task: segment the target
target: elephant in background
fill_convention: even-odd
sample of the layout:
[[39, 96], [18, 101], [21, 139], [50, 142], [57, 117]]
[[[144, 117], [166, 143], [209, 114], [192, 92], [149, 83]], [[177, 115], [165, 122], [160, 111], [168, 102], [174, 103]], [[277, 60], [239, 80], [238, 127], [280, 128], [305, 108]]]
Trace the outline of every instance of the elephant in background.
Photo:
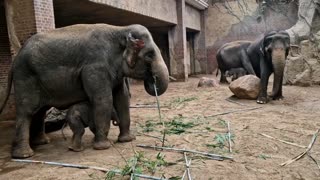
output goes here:
[[285, 31], [272, 31], [265, 34], [250, 44], [247, 50], [248, 55], [254, 70], [257, 75], [261, 80], [260, 85], [260, 91], [257, 99], [257, 103], [264, 104], [268, 102], [267, 88], [270, 75], [274, 73], [273, 89], [272, 91], [271, 98], [274, 100], [278, 100], [283, 99], [282, 88], [283, 76], [286, 60], [289, 53], [290, 47], [290, 39], [289, 34]]
[[241, 68], [245, 70], [250, 74], [251, 74], [255, 75], [255, 71], [253, 69], [250, 61], [247, 54], [246, 49], [250, 46], [251, 42], [252, 41], [235, 41], [233, 42], [227, 43], [220, 47], [218, 51], [216, 56], [219, 70], [221, 71], [220, 83], [228, 83], [227, 79], [226, 78], [226, 71], [230, 71], [230, 69]]
[[224, 73], [228, 70], [235, 68], [242, 68], [246, 70], [248, 74], [252, 74], [255, 75], [261, 79], [260, 91], [256, 102], [262, 104], [267, 103], [268, 99], [267, 94], [267, 87], [269, 78], [272, 73], [274, 73], [274, 78], [273, 91], [271, 96], [273, 100], [278, 100], [283, 98], [282, 93], [282, 87], [283, 75], [285, 64], [286, 59], [289, 53], [290, 45], [290, 38], [287, 32], [283, 31], [271, 31], [262, 35], [254, 41], [237, 41], [225, 44], [218, 50], [217, 57], [218, 65], [221, 72], [221, 77], [220, 82], [227, 82]]
[[46, 33], [37, 34], [28, 39], [15, 58], [8, 78], [7, 95], [5, 102], [0, 107], [0, 113], [5, 105], [13, 83], [15, 90], [16, 110], [17, 114], [16, 123], [16, 131], [11, 153], [13, 158], [26, 158], [32, 156], [34, 153], [29, 144], [44, 144], [49, 142], [44, 132], [44, 116], [47, 110], [52, 107], [64, 109], [81, 102], [88, 102], [92, 112], [93, 122], [95, 126], [94, 149], [108, 149], [111, 145], [107, 138], [110, 127], [110, 122], [113, 106], [117, 112], [120, 122], [119, 126], [120, 130], [119, 139], [133, 140], [130, 130], [129, 95], [124, 82], [125, 77], [144, 80], [144, 86], [147, 93], [155, 97], [155, 89], [159, 96], [166, 91], [169, 81], [168, 71], [160, 52], [149, 31], [141, 25], [133, 25], [121, 27], [104, 24], [96, 24], [90, 25], [81, 24], [55, 29]]

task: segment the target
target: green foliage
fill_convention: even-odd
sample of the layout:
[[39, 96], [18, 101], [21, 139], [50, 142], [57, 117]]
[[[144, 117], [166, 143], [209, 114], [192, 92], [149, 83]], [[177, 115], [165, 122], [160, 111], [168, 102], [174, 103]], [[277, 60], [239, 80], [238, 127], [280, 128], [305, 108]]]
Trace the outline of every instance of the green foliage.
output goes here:
[[265, 160], [272, 157], [269, 156], [264, 154], [261, 154], [257, 157]]
[[[155, 160], [152, 160], [145, 157], [143, 152], [136, 152], [134, 156], [128, 160], [126, 165], [121, 169], [121, 175], [124, 176], [131, 175], [132, 173], [137, 174], [142, 174], [144, 170], [146, 170], [151, 173], [153, 174], [156, 172], [157, 168], [163, 166], [167, 166], [169, 163], [166, 162], [164, 158], [165, 158], [165, 155], [161, 153], [158, 153]], [[106, 175], [106, 180], [111, 180], [115, 177], [115, 173], [113, 171], [109, 171]], [[135, 177], [134, 177], [135, 180], [139, 178]]]
[[192, 100], [196, 100], [199, 98], [195, 97], [180, 97], [176, 98], [169, 102], [169, 106], [172, 108], [175, 108], [187, 102], [194, 101]]
[[[229, 138], [228, 133], [223, 133], [225, 134], [219, 134], [215, 135], [214, 139], [215, 143], [211, 144], [206, 144], [207, 147], [218, 148], [222, 149], [223, 148], [227, 145], [225, 144], [228, 144]], [[231, 134], [231, 138], [230, 136], [232, 142], [234, 142], [234, 134]]]
[[112, 171], [108, 171], [110, 172], [107, 172], [105, 179], [106, 180], [113, 180], [114, 176], [115, 178], [116, 173]]
[[171, 121], [167, 122], [165, 122], [166, 130], [166, 134], [178, 134], [178, 135], [182, 133], [186, 132], [186, 129], [189, 129], [194, 127], [198, 125], [193, 122], [184, 122], [185, 118], [182, 116], [175, 116]]
[[[189, 129], [199, 125], [194, 122], [185, 122], [186, 120], [186, 118], [182, 116], [174, 116], [170, 121], [164, 122], [166, 131], [166, 134], [178, 134], [178, 135], [186, 132], [186, 129]], [[141, 131], [146, 132], [152, 132], [154, 131], [161, 126], [162, 126], [162, 123], [150, 120], [146, 122], [144, 126], [140, 126], [144, 129]]]

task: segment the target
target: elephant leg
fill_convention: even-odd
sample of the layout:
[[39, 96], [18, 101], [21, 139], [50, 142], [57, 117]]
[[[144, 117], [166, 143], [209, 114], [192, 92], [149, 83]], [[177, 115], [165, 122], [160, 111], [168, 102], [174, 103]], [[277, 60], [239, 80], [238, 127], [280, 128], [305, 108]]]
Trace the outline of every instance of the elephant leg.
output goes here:
[[47, 144], [51, 141], [50, 140], [46, 135], [44, 125], [45, 127], [44, 121], [44, 117], [45, 119], [46, 111], [50, 108], [43, 107], [45, 108], [40, 109], [32, 118], [32, 120], [30, 130], [30, 141], [32, 145], [40, 145]]
[[114, 106], [118, 116], [120, 122], [119, 126], [120, 132], [118, 139], [119, 142], [127, 142], [131, 141], [135, 139], [135, 137], [130, 131], [130, 113], [129, 109], [130, 101], [130, 95], [128, 91], [128, 88], [125, 82], [123, 82], [119, 87], [114, 90]]
[[224, 70], [220, 69], [221, 75], [220, 79], [220, 83], [228, 83], [225, 73], [226, 73], [226, 70]]
[[108, 133], [110, 129], [111, 111], [112, 113], [113, 99], [112, 94], [111, 85], [107, 76], [105, 67], [99, 67], [102, 65], [97, 65], [97, 67], [93, 66], [85, 67], [82, 72], [82, 77], [83, 85], [90, 102], [91, 107], [89, 107], [92, 111], [95, 130], [94, 144], [93, 145], [94, 149], [100, 150], [109, 148], [111, 145], [107, 138]]
[[[282, 94], [282, 88], [283, 78], [282, 78], [278, 81], [274, 80], [273, 85], [273, 91], [271, 96], [273, 100], [282, 100], [284, 98]], [[274, 77], [275, 79], [277, 78], [275, 77]], [[275, 74], [274, 76], [276, 76]]]
[[71, 130], [72, 130], [73, 134], [72, 138], [71, 143], [68, 148], [73, 151], [78, 152], [82, 151], [84, 149], [82, 145], [82, 136], [84, 135], [85, 131], [85, 127], [81, 120], [81, 118], [79, 114], [73, 113], [68, 113], [67, 117], [67, 121]]
[[251, 62], [248, 56], [246, 51], [244, 50], [242, 50], [241, 53], [241, 57], [240, 57], [242, 65], [243, 65], [243, 67], [249, 74], [256, 75], [251, 63]]
[[271, 71], [270, 70], [267, 66], [263, 60], [261, 60], [260, 63], [261, 74], [260, 85], [260, 89], [259, 94], [257, 99], [257, 103], [262, 104], [263, 104], [267, 103], [268, 99], [267, 92], [267, 87], [270, 75], [271, 75]]
[[[14, 84], [15, 90], [16, 112], [17, 117], [16, 118], [16, 125], [14, 141], [13, 141], [11, 154], [13, 158], [27, 158], [33, 156], [34, 153], [30, 146], [30, 128], [34, 112], [37, 112], [39, 105], [40, 99], [39, 92], [39, 88], [37, 88], [36, 81], [30, 78], [24, 79], [26, 77], [22, 77], [19, 81], [17, 80]], [[16, 77], [17, 79], [20, 77]], [[28, 88], [26, 91], [26, 87]]]

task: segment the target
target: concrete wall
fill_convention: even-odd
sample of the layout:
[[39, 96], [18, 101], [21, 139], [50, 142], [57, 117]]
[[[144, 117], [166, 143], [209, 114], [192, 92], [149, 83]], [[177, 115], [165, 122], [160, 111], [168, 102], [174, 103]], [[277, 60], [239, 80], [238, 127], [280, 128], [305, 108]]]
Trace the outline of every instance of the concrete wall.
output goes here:
[[198, 10], [187, 4], [185, 6], [185, 11], [186, 15], [184, 16], [185, 20], [186, 27], [194, 30], [200, 31], [201, 29], [201, 25], [200, 20], [201, 16], [199, 10]]
[[90, 1], [98, 3], [104, 4], [121, 9], [122, 9], [140, 14], [158, 19], [176, 24], [177, 23], [176, 2], [175, 0], [133, 0], [135, 1], [129, 0], [90, 0]]
[[[294, 25], [297, 19], [297, 5], [294, 1], [289, 4], [289, 7], [287, 4], [282, 7], [275, 5], [266, 9], [265, 14], [265, 21], [257, 22], [258, 12], [258, 5], [255, 0], [250, 0], [246, 1], [248, 5], [248, 10], [246, 14], [243, 14], [239, 8], [238, 1], [228, 1], [233, 11], [241, 20], [241, 22], [234, 16], [230, 15], [220, 2], [213, 5], [211, 3], [208, 9], [208, 14], [206, 20], [206, 42], [208, 62], [208, 73], [214, 73], [217, 67], [216, 60], [216, 51], [225, 43], [237, 40], [254, 40], [256, 37], [265, 32], [273, 29], [278, 30], [282, 29], [283, 30], [287, 29]], [[278, 12], [274, 11], [278, 8], [282, 8], [284, 10], [282, 12]]]

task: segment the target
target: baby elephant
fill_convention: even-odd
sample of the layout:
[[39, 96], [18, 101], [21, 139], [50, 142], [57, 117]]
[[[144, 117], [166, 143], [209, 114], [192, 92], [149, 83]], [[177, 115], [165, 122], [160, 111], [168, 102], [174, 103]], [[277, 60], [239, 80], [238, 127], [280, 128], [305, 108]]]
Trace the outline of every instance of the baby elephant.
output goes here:
[[232, 81], [233, 81], [237, 79], [242, 76], [244, 76], [248, 73], [247, 72], [244, 68], [231, 68], [231, 69], [227, 71], [227, 76], [230, 77], [232, 76]]
[[[92, 117], [92, 111], [90, 110], [88, 102], [81, 102], [83, 103], [76, 104], [70, 107], [67, 113], [66, 118], [68, 124], [73, 133], [71, 144], [69, 147], [70, 150], [78, 152], [83, 150], [83, 147], [81, 143], [82, 137], [85, 131], [86, 126], [87, 127], [95, 134], [96, 129], [93, 121], [91, 117]], [[118, 126], [120, 122], [120, 121], [114, 108], [113, 109], [111, 117], [113, 125]]]

